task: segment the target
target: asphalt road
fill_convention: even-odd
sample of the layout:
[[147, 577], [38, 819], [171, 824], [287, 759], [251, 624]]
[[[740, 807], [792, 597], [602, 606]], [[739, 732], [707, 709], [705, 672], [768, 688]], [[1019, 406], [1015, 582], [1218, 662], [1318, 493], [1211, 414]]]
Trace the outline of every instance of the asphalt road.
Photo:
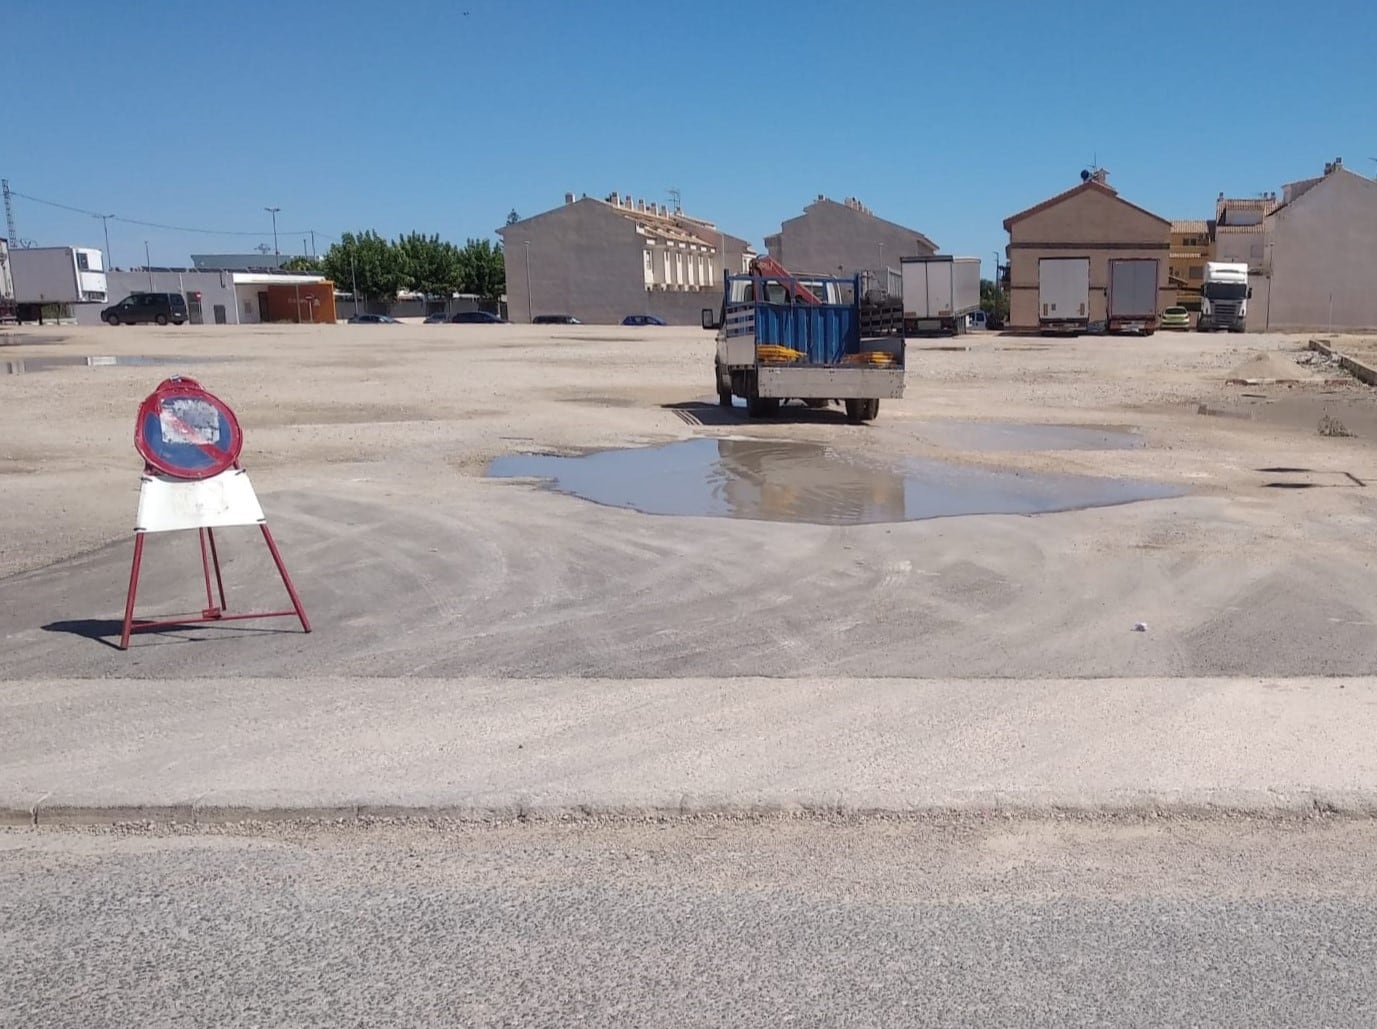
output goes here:
[[804, 820], [444, 827], [407, 825], [243, 828], [211, 835], [5, 831], [0, 839], [0, 1021], [5, 1026], [626, 1025], [1371, 1026], [1377, 1019], [1377, 822], [1328, 819], [1297, 821], [996, 821], [930, 820]]

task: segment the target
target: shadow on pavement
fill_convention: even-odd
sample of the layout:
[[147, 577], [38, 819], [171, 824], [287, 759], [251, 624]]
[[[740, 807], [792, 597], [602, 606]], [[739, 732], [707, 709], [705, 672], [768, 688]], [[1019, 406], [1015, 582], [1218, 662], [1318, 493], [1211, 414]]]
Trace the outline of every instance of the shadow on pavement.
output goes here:
[[[142, 639], [154, 639], [161, 645], [211, 642], [218, 639], [226, 639], [252, 635], [285, 635], [297, 630], [244, 625], [240, 623], [224, 624], [209, 623], [170, 625], [156, 629], [140, 630], [140, 621], [136, 619], [131, 640], [131, 650]], [[43, 631], [70, 634], [94, 641], [119, 651], [118, 640], [122, 633], [123, 621], [118, 619], [74, 619], [54, 622], [42, 626]], [[193, 631], [214, 631], [214, 636], [188, 635]]]

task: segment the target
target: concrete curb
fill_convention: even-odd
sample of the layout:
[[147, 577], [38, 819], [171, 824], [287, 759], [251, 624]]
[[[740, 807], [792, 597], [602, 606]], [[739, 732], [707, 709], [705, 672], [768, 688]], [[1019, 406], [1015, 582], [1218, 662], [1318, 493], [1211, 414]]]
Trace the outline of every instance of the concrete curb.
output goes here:
[[647, 803], [538, 803], [516, 798], [507, 803], [323, 803], [303, 795], [299, 803], [284, 795], [266, 804], [215, 801], [166, 804], [80, 804], [49, 796], [31, 804], [0, 797], [0, 827], [59, 827], [131, 824], [208, 826], [255, 822], [366, 823], [381, 821], [441, 821], [459, 823], [650, 821], [708, 818], [740, 819], [819, 818], [920, 818], [946, 815], [1040, 818], [1161, 817], [1316, 817], [1377, 818], [1377, 790], [1333, 791], [1299, 789], [1278, 789], [1108, 793], [1075, 798], [1038, 791], [994, 791], [932, 797], [858, 794], [821, 797], [761, 797], [735, 800], [692, 796]]
[[1337, 357], [1341, 366], [1351, 373], [1354, 377], [1367, 384], [1377, 386], [1377, 368], [1342, 353], [1321, 340], [1311, 338], [1308, 343], [1309, 349], [1323, 354], [1328, 357]]

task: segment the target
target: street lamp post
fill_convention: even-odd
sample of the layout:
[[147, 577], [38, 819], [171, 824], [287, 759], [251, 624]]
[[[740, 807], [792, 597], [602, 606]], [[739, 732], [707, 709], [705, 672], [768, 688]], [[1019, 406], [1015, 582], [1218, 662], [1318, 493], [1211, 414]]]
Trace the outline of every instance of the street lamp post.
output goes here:
[[149, 291], [152, 292], [154, 288], [153, 274], [151, 264], [151, 258], [149, 255], [149, 243], [145, 239], [146, 267], [149, 283]]
[[523, 243], [525, 254], [525, 265], [526, 287], [528, 306], [528, 323], [533, 322], [533, 314], [532, 291], [530, 267], [530, 241], [526, 239]]
[[355, 310], [354, 311], [355, 316], [359, 315], [358, 292], [355, 265], [355, 257], [352, 243], [351, 242], [350, 251], [351, 283], [351, 288]]
[[264, 209], [271, 214], [272, 222], [274, 245], [274, 254], [279, 255], [277, 231], [276, 220], [276, 215], [281, 209], [275, 206], [273, 207], [265, 207]]
[[1270, 331], [1270, 307], [1273, 273], [1273, 258], [1272, 254], [1273, 242], [1268, 242], [1266, 246], [1266, 257], [1267, 295], [1267, 306], [1264, 318], [1264, 331]]

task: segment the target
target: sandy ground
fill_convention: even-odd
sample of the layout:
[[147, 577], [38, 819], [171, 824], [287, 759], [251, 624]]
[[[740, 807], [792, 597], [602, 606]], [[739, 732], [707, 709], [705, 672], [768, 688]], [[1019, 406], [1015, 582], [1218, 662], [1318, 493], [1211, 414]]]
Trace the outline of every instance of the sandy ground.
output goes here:
[[[1370, 671], [1377, 656], [1377, 600], [1371, 590], [1377, 394], [1322, 370], [1304, 385], [1228, 386], [1228, 374], [1257, 351], [1299, 351], [1303, 338], [1183, 334], [1057, 341], [983, 335], [914, 344], [906, 399], [884, 404], [873, 426], [848, 426], [837, 412], [794, 409], [763, 423], [701, 402], [711, 393], [711, 337], [695, 330], [583, 327], [343, 326], [48, 329], [4, 336], [0, 367], [25, 370], [0, 378], [0, 472], [6, 519], [0, 538], [0, 676], [352, 674], [385, 675], [779, 676], [809, 674], [908, 676], [1318, 675]], [[528, 482], [484, 478], [488, 460], [513, 453], [573, 453], [694, 438], [737, 437], [819, 442], [835, 453], [882, 465], [918, 456], [982, 467], [1140, 479], [1179, 487], [1179, 498], [1033, 517], [997, 515], [847, 527], [714, 518], [653, 517], [556, 494]], [[126, 657], [93, 640], [121, 613], [140, 464], [131, 444], [134, 409], [161, 377], [177, 371], [196, 376], [234, 406], [247, 433], [243, 456], [319, 630], [311, 637], [246, 628], [147, 637]], [[1139, 433], [1142, 446], [1104, 450], [1001, 449], [963, 423], [995, 421], [1110, 426]], [[196, 609], [195, 541], [153, 538], [141, 612]], [[225, 535], [231, 602], [274, 601], [277, 592], [252, 537]], [[45, 362], [99, 355], [166, 359], [135, 366], [45, 367]], [[1326, 415], [1354, 436], [1320, 435]]]

